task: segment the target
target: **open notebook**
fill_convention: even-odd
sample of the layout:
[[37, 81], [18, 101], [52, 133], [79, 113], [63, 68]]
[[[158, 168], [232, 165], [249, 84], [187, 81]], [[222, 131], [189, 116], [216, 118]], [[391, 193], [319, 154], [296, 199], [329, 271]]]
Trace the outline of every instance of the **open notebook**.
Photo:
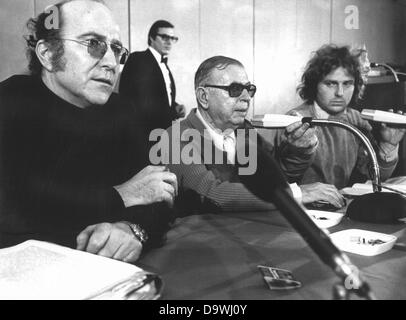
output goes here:
[[28, 240], [18, 245], [0, 250], [0, 299], [48, 299], [52, 300], [67, 299], [71, 300], [84, 299], [158, 299], [162, 290], [162, 281], [157, 275], [149, 273], [134, 265], [57, 245], [51, 243], [34, 240]]

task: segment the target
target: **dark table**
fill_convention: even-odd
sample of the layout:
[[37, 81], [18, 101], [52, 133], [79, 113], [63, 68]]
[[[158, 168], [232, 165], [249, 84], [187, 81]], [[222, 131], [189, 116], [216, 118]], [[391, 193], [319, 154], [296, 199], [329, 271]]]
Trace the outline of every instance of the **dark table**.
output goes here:
[[[168, 241], [163, 247], [153, 250], [140, 260], [140, 266], [160, 274], [165, 284], [162, 299], [256, 299], [331, 299], [333, 285], [339, 282], [339, 278], [322, 262], [301, 237], [284, 219], [276, 210], [272, 212], [255, 212], [217, 215], [211, 214], [196, 216], [191, 216], [178, 220], [168, 234]], [[330, 233], [345, 229], [356, 228], [393, 234], [398, 237], [397, 245], [391, 250], [379, 255], [370, 257], [347, 253], [352, 263], [360, 269], [378, 299], [406, 299], [406, 252], [402, 244], [406, 241], [405, 224], [389, 225], [381, 225], [358, 223], [344, 218], [340, 224], [329, 229]], [[295, 278], [303, 283], [301, 288], [285, 291], [270, 291], [257, 268], [261, 264], [291, 270]]]

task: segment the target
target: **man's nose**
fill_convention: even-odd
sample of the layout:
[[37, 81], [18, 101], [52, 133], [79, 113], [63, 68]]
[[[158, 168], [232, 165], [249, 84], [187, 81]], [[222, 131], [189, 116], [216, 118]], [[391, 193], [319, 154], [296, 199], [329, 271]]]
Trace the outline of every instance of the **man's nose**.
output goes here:
[[336, 89], [336, 96], [340, 97], [343, 96], [344, 92], [344, 89], [342, 84], [338, 84], [338, 85]]
[[117, 66], [119, 62], [110, 45], [108, 45], [107, 48], [107, 50], [103, 57], [102, 56], [101, 62], [100, 62], [103, 67], [107, 67], [111, 69], [113, 69]]
[[251, 100], [251, 96], [250, 96], [248, 91], [247, 89], [243, 89], [243, 90], [240, 96], [240, 99], [249, 101]]

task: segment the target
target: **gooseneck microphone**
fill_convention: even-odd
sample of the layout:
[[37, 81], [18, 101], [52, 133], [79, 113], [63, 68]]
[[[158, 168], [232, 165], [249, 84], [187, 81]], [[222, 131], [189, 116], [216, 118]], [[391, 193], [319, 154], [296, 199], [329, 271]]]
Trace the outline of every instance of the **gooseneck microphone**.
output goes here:
[[257, 169], [255, 173], [251, 175], [240, 175], [241, 182], [255, 195], [265, 201], [274, 203], [288, 221], [299, 233], [324, 263], [331, 267], [334, 271], [342, 280], [344, 284], [347, 284], [346, 290], [355, 292], [361, 297], [368, 299], [375, 299], [368, 284], [362, 279], [360, 275], [353, 266], [347, 256], [337, 248], [325, 232], [317, 226], [288, 192], [288, 184], [281, 170], [271, 155], [266, 150], [258, 147], [257, 142], [247, 138], [245, 148], [248, 148], [247, 143], [254, 144], [257, 155]]
[[398, 79], [397, 73], [391, 66], [385, 63], [379, 63], [373, 62], [370, 64], [371, 68], [376, 67], [382, 66], [383, 67], [389, 70], [390, 70], [394, 77], [396, 82], [399, 82], [399, 77]]
[[328, 119], [314, 119], [310, 117], [304, 117], [302, 120], [303, 123], [307, 122], [313, 125], [317, 125], [321, 126], [325, 125], [329, 126], [330, 125], [341, 127], [351, 132], [359, 139], [360, 139], [363, 144], [366, 148], [366, 150], [372, 162], [372, 169], [373, 191], [376, 192], [381, 191], [381, 182], [380, 171], [378, 162], [376, 154], [368, 138], [357, 128], [347, 123], [341, 121]]
[[[399, 192], [395, 193], [381, 192], [382, 188], [379, 164], [377, 160], [376, 154], [369, 140], [359, 129], [348, 123], [337, 120], [325, 119], [314, 119], [310, 117], [295, 116], [266, 114], [261, 116], [255, 116], [252, 121], [253, 125], [258, 127], [273, 128], [283, 128], [297, 121], [306, 122], [312, 125], [325, 126], [337, 126], [350, 131], [362, 142], [368, 154], [372, 164], [372, 173], [371, 178], [373, 185], [373, 193], [369, 193], [355, 198], [349, 205], [347, 209], [347, 215], [352, 219], [365, 222], [380, 223], [396, 223], [401, 218], [406, 217], [406, 198], [402, 196]], [[390, 123], [396, 125], [402, 125], [406, 124], [406, 116], [382, 111], [364, 109], [361, 114], [362, 117], [368, 120]]]
[[[329, 125], [338, 126], [350, 131], [361, 141], [366, 149], [370, 159], [371, 160], [372, 174], [371, 178], [373, 187], [373, 193], [370, 193], [359, 196], [352, 200], [347, 209], [347, 216], [354, 220], [365, 222], [378, 223], [396, 223], [401, 218], [406, 217], [406, 199], [402, 196], [400, 192], [395, 193], [381, 192], [382, 188], [379, 165], [376, 154], [368, 138], [358, 129], [352, 125], [341, 121], [326, 119], [321, 119], [303, 118], [301, 122], [308, 122], [313, 125], [320, 125], [318, 126]], [[398, 115], [396, 116], [405, 117], [402, 115]]]

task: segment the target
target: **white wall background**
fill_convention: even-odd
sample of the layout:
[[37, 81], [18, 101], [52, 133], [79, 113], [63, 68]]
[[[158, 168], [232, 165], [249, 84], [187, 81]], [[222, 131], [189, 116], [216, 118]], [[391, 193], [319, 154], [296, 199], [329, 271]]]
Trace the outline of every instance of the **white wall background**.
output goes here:
[[[231, 56], [238, 59], [245, 65], [250, 78], [259, 87], [251, 112], [257, 114], [272, 112], [282, 113], [301, 102], [295, 91], [303, 69], [312, 52], [323, 44], [332, 42], [340, 44], [359, 45], [366, 44], [371, 61], [383, 61], [406, 65], [406, 0], [106, 0], [121, 26], [123, 43], [132, 51], [145, 49], [147, 45], [147, 34], [150, 26], [156, 19], [165, 19], [172, 22], [180, 39], [173, 50], [170, 60], [170, 65], [176, 79], [178, 96], [177, 100], [184, 103], [189, 110], [195, 106], [193, 86], [194, 73], [201, 61], [208, 57], [219, 54]], [[16, 73], [24, 72], [26, 61], [24, 51], [24, 42], [22, 37], [26, 20], [44, 9], [48, 5], [58, 1], [52, 0], [0, 0], [0, 81]], [[346, 17], [345, 8], [350, 5], [356, 5], [359, 11], [359, 30], [346, 30], [344, 23]]]

